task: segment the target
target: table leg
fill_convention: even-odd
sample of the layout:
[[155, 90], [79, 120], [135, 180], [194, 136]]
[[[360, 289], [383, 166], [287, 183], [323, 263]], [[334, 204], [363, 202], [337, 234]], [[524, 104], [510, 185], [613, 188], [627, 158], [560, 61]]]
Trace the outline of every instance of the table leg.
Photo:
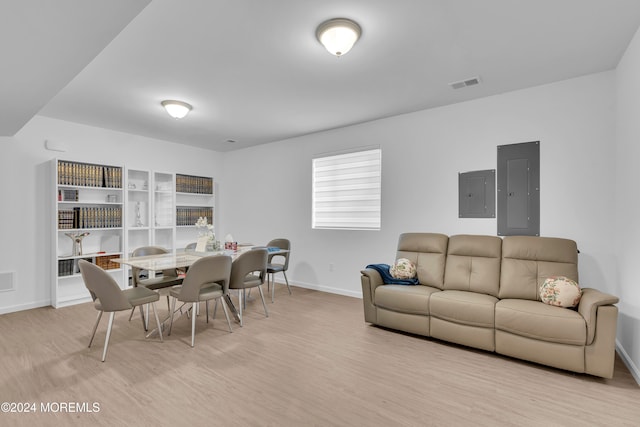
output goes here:
[[231, 299], [229, 294], [225, 295], [224, 296], [225, 300], [236, 322], [240, 322], [240, 318], [237, 310]]

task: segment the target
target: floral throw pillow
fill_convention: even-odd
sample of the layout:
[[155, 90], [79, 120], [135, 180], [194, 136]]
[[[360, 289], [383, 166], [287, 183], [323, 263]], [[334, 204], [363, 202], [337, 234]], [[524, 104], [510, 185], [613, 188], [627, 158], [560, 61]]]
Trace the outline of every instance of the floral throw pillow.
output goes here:
[[551, 276], [545, 280], [543, 284], [540, 287], [540, 297], [542, 302], [551, 305], [561, 307], [575, 307], [579, 303], [582, 293], [578, 283], [564, 276]]
[[397, 279], [408, 279], [415, 278], [417, 270], [415, 265], [409, 259], [403, 258], [399, 258], [390, 268], [390, 272], [391, 276]]

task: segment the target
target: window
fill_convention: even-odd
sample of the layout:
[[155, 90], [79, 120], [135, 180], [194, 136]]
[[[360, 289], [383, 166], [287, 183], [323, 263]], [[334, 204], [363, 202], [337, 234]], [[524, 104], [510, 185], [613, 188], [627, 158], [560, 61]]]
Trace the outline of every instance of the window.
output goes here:
[[317, 229], [343, 229], [366, 230], [379, 230], [381, 222], [381, 149], [370, 149], [368, 150], [320, 157], [313, 159], [312, 228]]

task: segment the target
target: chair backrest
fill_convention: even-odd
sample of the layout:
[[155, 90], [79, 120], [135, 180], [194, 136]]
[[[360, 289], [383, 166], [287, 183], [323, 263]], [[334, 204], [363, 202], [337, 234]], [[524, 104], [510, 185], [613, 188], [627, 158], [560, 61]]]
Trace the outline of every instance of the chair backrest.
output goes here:
[[284, 257], [283, 270], [287, 270], [288, 268], [290, 251], [291, 249], [291, 244], [289, 240], [284, 238], [278, 238], [270, 241], [267, 245], [267, 247], [277, 247], [281, 249], [288, 250], [289, 252], [282, 254], [274, 254], [268, 256], [268, 262], [271, 263], [273, 257], [278, 256]]
[[[168, 252], [167, 250], [161, 247], [157, 246], [143, 246], [135, 249], [132, 253], [132, 257], [167, 254]], [[132, 272], [133, 284], [135, 287], [139, 283], [140, 275], [144, 270], [132, 267]], [[174, 269], [165, 269], [167, 270], [162, 270], [163, 276], [178, 276], [178, 272]]]
[[132, 307], [127, 298], [125, 297], [116, 281], [106, 272], [101, 267], [84, 260], [79, 260], [78, 263], [84, 283], [91, 294], [94, 301], [98, 299], [103, 311], [108, 312], [119, 311], [128, 309]]
[[[263, 283], [266, 276], [267, 254], [267, 248], [259, 248], [247, 251], [239, 255], [233, 262], [231, 270], [230, 282], [229, 287], [232, 289], [243, 289], [249, 287], [254, 287]], [[255, 280], [251, 281], [246, 280], [248, 275], [255, 272], [259, 273]]]
[[212, 283], [219, 283], [223, 288], [223, 294], [228, 292], [232, 264], [232, 260], [230, 256], [220, 255], [215, 255], [201, 258], [191, 265], [183, 281], [179, 299], [184, 302], [197, 302], [199, 296], [200, 290], [204, 285]]

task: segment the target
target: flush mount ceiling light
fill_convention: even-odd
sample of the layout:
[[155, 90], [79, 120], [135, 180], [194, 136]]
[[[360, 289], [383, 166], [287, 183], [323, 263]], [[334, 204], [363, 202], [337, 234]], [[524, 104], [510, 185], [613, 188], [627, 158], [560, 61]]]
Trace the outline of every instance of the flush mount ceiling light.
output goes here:
[[341, 56], [347, 53], [353, 46], [359, 38], [361, 34], [361, 27], [354, 21], [344, 18], [335, 18], [324, 22], [318, 26], [316, 33], [316, 37], [325, 48], [332, 54], [336, 56]]
[[190, 104], [180, 101], [172, 100], [165, 100], [160, 103], [166, 110], [168, 114], [174, 118], [179, 119], [185, 117], [192, 108]]

